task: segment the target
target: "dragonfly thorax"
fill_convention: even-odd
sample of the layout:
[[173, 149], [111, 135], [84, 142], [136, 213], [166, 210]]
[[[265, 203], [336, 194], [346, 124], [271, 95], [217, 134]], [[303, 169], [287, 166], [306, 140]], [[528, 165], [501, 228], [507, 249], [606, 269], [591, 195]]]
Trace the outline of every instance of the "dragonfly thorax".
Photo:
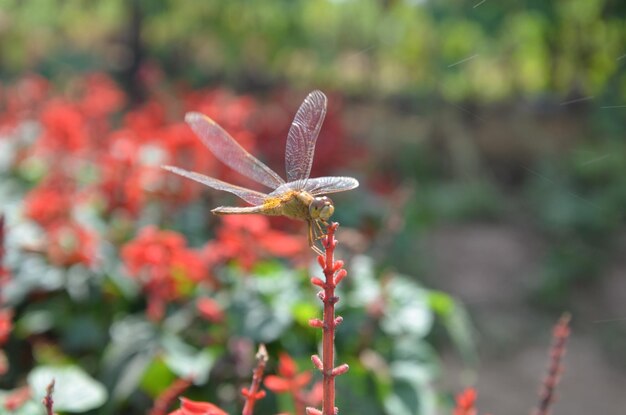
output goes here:
[[326, 196], [320, 197], [314, 197], [313, 201], [309, 204], [309, 213], [312, 219], [318, 219], [323, 221], [327, 221], [331, 217], [334, 212], [334, 206], [332, 200]]

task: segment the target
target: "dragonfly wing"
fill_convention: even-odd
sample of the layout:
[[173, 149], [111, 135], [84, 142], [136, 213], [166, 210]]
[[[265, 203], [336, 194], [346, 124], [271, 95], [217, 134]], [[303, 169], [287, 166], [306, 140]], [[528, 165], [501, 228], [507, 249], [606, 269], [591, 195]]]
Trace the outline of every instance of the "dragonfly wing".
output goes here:
[[333, 193], [350, 190], [358, 187], [359, 183], [356, 179], [350, 177], [336, 176], [330, 176], [326, 177], [308, 179], [303, 187], [299, 187], [314, 196]]
[[209, 117], [199, 113], [192, 112], [186, 114], [185, 120], [200, 139], [220, 161], [241, 174], [254, 180], [259, 183], [268, 187], [274, 189], [285, 183], [283, 179], [271, 169], [255, 157], [248, 152], [239, 144], [221, 127]]
[[197, 173], [172, 166], [162, 166], [164, 169], [184, 177], [188, 178], [215, 189], [225, 191], [234, 194], [252, 205], [261, 205], [267, 197], [266, 194], [227, 183], [220, 180]]
[[316, 90], [310, 93], [306, 98], [298, 110], [290, 128], [287, 139], [285, 160], [287, 177], [289, 182], [308, 178], [310, 174], [316, 142], [318, 136], [326, 113], [327, 105], [327, 97], [321, 92]]

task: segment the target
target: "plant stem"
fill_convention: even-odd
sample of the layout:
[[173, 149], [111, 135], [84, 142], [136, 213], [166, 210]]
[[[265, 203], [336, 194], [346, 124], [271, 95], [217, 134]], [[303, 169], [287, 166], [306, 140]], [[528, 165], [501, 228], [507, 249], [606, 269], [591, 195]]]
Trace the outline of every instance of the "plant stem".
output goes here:
[[192, 385], [191, 379], [178, 379], [170, 385], [155, 401], [152, 408], [148, 414], [149, 415], [164, 415], [168, 413], [168, 409], [177, 399], [182, 393]]
[[253, 372], [253, 376], [251, 385], [249, 389], [244, 388], [241, 393], [246, 397], [246, 401], [241, 415], [252, 415], [256, 401], [264, 397], [265, 393], [260, 387], [268, 357], [267, 351], [264, 345], [261, 344], [256, 355], [257, 365]]
[[310, 281], [324, 290], [319, 296], [323, 302], [323, 321], [316, 319], [310, 320], [310, 326], [323, 329], [322, 348], [322, 360], [316, 355], [311, 356], [313, 363], [323, 374], [323, 396], [322, 411], [312, 408], [307, 408], [307, 413], [313, 415], [335, 415], [338, 411], [335, 405], [335, 377], [344, 373], [348, 370], [348, 366], [344, 364], [334, 368], [334, 349], [335, 331], [337, 326], [343, 319], [335, 316], [335, 304], [340, 300], [335, 294], [335, 287], [347, 274], [343, 267], [343, 261], [334, 261], [334, 253], [337, 242], [334, 235], [339, 223], [333, 223], [327, 226], [327, 233], [323, 240], [323, 245], [325, 249], [324, 255], [318, 256], [318, 261], [323, 270], [325, 281], [315, 278]]
[[42, 401], [43, 404], [46, 409], [46, 415], [54, 415], [53, 404], [53, 395], [55, 383], [55, 379], [52, 379], [46, 389], [46, 394]]
[[560, 318], [553, 331], [553, 341], [550, 352], [550, 361], [548, 367], [548, 372], [544, 380], [539, 402], [533, 414], [536, 415], [549, 415], [551, 407], [555, 399], [555, 390], [559, 382], [563, 369], [562, 359], [565, 354], [566, 348], [566, 343], [570, 334], [570, 329], [569, 325], [571, 317], [569, 313], [565, 313]]

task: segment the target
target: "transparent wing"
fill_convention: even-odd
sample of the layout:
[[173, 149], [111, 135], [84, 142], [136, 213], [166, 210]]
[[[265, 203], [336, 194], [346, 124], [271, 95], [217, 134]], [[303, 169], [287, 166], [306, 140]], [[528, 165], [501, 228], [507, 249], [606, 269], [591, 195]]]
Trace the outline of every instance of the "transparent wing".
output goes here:
[[327, 176], [329, 177], [324, 177], [309, 179], [304, 179], [286, 183], [278, 188], [270, 194], [270, 196], [284, 193], [288, 190], [303, 190], [308, 192], [314, 196], [333, 193], [350, 190], [358, 187], [359, 183], [356, 179], [350, 177], [336, 176]]
[[184, 177], [191, 179], [214, 189], [225, 191], [234, 194], [252, 205], [261, 205], [267, 197], [266, 194], [227, 183], [220, 180], [203, 175], [195, 172], [189, 171], [173, 166], [162, 166], [162, 168], [169, 171]]
[[309, 177], [317, 138], [326, 113], [327, 105], [327, 98], [321, 91], [313, 91], [306, 98], [298, 110], [290, 128], [287, 139], [285, 160], [287, 177], [288, 182], [305, 179]]
[[192, 129], [201, 140], [219, 160], [234, 170], [245, 176], [250, 178], [261, 184], [274, 189], [285, 183], [285, 182], [280, 176], [267, 166], [249, 153], [240, 145], [221, 127], [210, 118], [200, 113], [191, 112], [186, 114], [185, 119]]

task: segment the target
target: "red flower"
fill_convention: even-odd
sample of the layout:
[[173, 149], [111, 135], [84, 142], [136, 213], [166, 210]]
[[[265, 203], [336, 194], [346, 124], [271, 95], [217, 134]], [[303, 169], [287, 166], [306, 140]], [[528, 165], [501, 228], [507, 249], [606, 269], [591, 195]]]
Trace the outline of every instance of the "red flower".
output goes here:
[[289, 393], [292, 397], [296, 409], [296, 413], [304, 413], [304, 409], [306, 405], [314, 406], [320, 403], [322, 399], [322, 390], [319, 382], [315, 384], [308, 394], [304, 389], [309, 383], [312, 378], [311, 372], [307, 371], [299, 373], [295, 362], [287, 353], [282, 353], [279, 358], [278, 372], [280, 376], [273, 375], [269, 375], [265, 378], [264, 383], [267, 388], [275, 393]]
[[204, 297], [197, 300], [196, 307], [200, 316], [210, 322], [218, 323], [224, 320], [224, 313], [220, 306], [216, 301], [208, 297]]
[[294, 360], [286, 353], [280, 353], [278, 372], [281, 376], [269, 375], [266, 377], [264, 382], [266, 387], [270, 390], [276, 393], [294, 392], [298, 392], [306, 386], [312, 378], [312, 374], [308, 371], [297, 374], [297, 366]]
[[0, 346], [6, 343], [8, 339], [12, 329], [12, 325], [13, 311], [10, 309], [0, 309]]
[[75, 153], [86, 148], [88, 141], [87, 125], [83, 114], [75, 104], [61, 100], [54, 100], [49, 103], [40, 116], [43, 132], [38, 145], [45, 151], [50, 151], [66, 153]]
[[174, 411], [168, 415], [229, 415], [225, 411], [215, 405], [211, 403], [205, 402], [199, 402], [190, 400], [185, 398], [181, 398], [181, 408]]
[[0, 114], [0, 130], [6, 129], [10, 130], [16, 127], [19, 122], [24, 119], [31, 119], [35, 118], [38, 111], [45, 99], [48, 92], [49, 86], [48, 81], [39, 75], [29, 74], [19, 80], [3, 91], [2, 98], [4, 102], [2, 114]]
[[93, 118], [103, 118], [121, 108], [125, 101], [125, 97], [123, 92], [113, 80], [107, 75], [103, 73], [95, 73], [87, 75], [83, 81], [84, 85], [83, 95], [80, 101], [79, 105], [84, 114]]
[[72, 198], [73, 186], [67, 179], [61, 177], [48, 178], [47, 180], [29, 192], [25, 198], [25, 215], [42, 226], [46, 227], [57, 221], [70, 219], [69, 218], [73, 202]]
[[205, 247], [205, 251], [210, 263], [236, 259], [245, 269], [249, 269], [262, 258], [267, 256], [294, 257], [303, 252], [306, 246], [306, 238], [291, 235], [271, 229], [268, 218], [262, 215], [233, 215], [223, 217], [221, 225], [217, 232], [216, 240], [208, 243]]
[[51, 263], [58, 266], [67, 267], [77, 264], [91, 265], [94, 259], [96, 238], [93, 234], [77, 223], [68, 221], [54, 223], [48, 230], [48, 238], [46, 246], [47, 254]]
[[162, 231], [151, 226], [143, 229], [137, 237], [122, 248], [122, 256], [129, 273], [139, 280], [148, 296], [148, 314], [153, 318], [158, 320], [162, 317], [166, 303], [178, 299], [189, 290], [191, 284], [202, 280], [206, 275], [206, 267], [201, 257], [197, 252], [187, 248], [185, 240], [182, 235], [172, 231]]
[[462, 392], [457, 395], [456, 400], [456, 406], [453, 413], [455, 415], [476, 415], [477, 411], [475, 407], [476, 400], [477, 398], [477, 394], [474, 388], [467, 388]]

